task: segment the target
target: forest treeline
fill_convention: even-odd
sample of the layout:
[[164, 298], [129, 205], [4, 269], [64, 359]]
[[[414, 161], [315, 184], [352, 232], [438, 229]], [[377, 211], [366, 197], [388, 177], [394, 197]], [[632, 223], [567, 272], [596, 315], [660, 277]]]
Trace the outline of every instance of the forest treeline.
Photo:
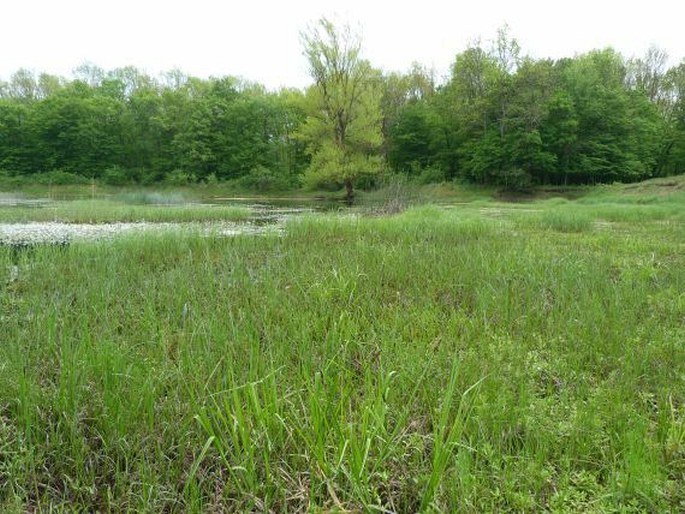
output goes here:
[[[367, 122], [377, 124], [378, 134], [374, 144], [358, 143], [372, 160], [353, 161], [356, 167], [372, 161], [375, 169], [402, 172], [421, 182], [456, 180], [518, 188], [538, 184], [574, 184], [637, 180], [685, 172], [685, 61], [669, 69], [667, 55], [654, 47], [642, 58], [627, 58], [610, 48], [558, 60], [523, 57], [517, 42], [502, 29], [495, 40], [486, 44], [475, 43], [456, 56], [448, 77], [438, 81], [432, 72], [417, 64], [405, 73], [383, 73], [369, 65], [365, 70], [365, 105], [374, 105]], [[312, 141], [319, 137], [312, 128], [323, 105], [312, 91], [320, 85], [318, 78], [308, 90], [284, 89], [276, 92], [234, 77], [199, 79], [175, 70], [154, 78], [133, 67], [105, 71], [95, 65], [83, 65], [69, 79], [20, 69], [0, 85], [0, 173], [8, 177], [47, 176], [56, 181], [91, 177], [114, 185], [236, 180], [245, 186], [263, 190], [291, 188], [304, 182], [311, 186], [343, 185], [334, 175], [307, 175], [315, 155]], [[355, 186], [371, 185], [376, 174], [357, 173]]]

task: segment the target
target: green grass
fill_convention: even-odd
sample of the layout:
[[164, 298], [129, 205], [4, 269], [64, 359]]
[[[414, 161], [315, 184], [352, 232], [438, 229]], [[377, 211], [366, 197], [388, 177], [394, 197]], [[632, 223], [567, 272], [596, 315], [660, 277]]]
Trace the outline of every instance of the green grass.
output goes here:
[[225, 205], [185, 204], [176, 202], [179, 196], [164, 196], [154, 197], [144, 196], [123, 197], [117, 200], [87, 200], [63, 201], [48, 203], [41, 207], [0, 206], [0, 222], [27, 222], [38, 221], [45, 222], [52, 221], [72, 223], [99, 223], [144, 221], [153, 222], [229, 221], [244, 221], [252, 217], [250, 208]]
[[122, 191], [113, 196], [115, 200], [126, 204], [141, 205], [172, 205], [185, 204], [191, 201], [187, 194], [181, 191], [165, 192], [140, 190], [136, 191]]
[[556, 208], [541, 210], [532, 214], [527, 212], [523, 214], [517, 213], [514, 218], [521, 227], [527, 227], [533, 229], [572, 233], [577, 233], [589, 231], [593, 229], [593, 218], [587, 212], [574, 208], [568, 208], [554, 207]]
[[356, 191], [356, 202], [364, 206], [368, 206], [384, 208], [389, 206], [391, 211], [394, 206], [406, 207], [428, 202], [441, 203], [461, 204], [492, 199], [495, 193], [494, 188], [450, 182], [436, 183], [421, 185], [412, 182], [402, 175], [389, 177], [381, 183], [377, 189], [368, 191]]
[[[126, 237], [107, 242], [36, 248], [23, 252], [0, 249], [0, 511], [287, 512], [367, 511], [372, 512], [676, 512], [685, 509], [685, 236], [681, 197], [675, 195], [653, 216], [649, 203], [543, 201], [522, 206], [484, 202], [450, 208], [422, 205], [393, 216], [313, 215], [291, 220], [284, 235], [208, 237], [190, 232]], [[608, 223], [605, 208], [630, 211]]]

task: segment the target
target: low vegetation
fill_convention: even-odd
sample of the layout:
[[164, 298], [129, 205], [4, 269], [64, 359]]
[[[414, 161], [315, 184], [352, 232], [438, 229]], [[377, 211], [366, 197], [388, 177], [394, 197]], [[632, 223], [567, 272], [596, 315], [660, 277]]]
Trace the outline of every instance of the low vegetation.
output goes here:
[[[144, 221], [151, 222], [229, 221], [244, 221], [254, 215], [250, 208], [231, 205], [210, 204], [176, 203], [175, 199], [181, 196], [162, 197], [151, 196], [156, 202], [150, 202], [150, 195], [142, 194], [138, 200], [143, 203], [132, 203], [136, 196], [125, 195], [119, 200], [91, 200], [59, 201], [21, 207], [12, 205], [4, 206], [0, 203], [0, 222], [43, 222], [52, 221], [70, 223], [99, 223]], [[169, 203], [164, 202], [165, 197]]]
[[[295, 512], [506, 512], [675, 512], [685, 509], [685, 204], [679, 178], [668, 188], [655, 181], [630, 190], [618, 185], [589, 191], [578, 200], [552, 199], [506, 204], [467, 190], [477, 200], [451, 206], [421, 205], [413, 200], [390, 215], [367, 209], [291, 219], [282, 234], [224, 237], [188, 232], [154, 234], [17, 251], [0, 247], [0, 511]], [[123, 213], [178, 212], [184, 207], [124, 204], [122, 199], [106, 209], [114, 217]], [[88, 200], [62, 206], [65, 219], [87, 219]]]

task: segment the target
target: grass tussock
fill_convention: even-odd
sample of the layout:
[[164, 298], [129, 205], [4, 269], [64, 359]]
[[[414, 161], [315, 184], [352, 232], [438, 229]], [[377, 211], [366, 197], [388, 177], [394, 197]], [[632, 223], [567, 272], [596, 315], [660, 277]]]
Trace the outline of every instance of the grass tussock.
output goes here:
[[524, 227], [535, 230], [548, 230], [566, 233], [580, 233], [589, 231], [593, 229], [593, 218], [585, 212], [574, 209], [557, 209], [543, 211], [532, 215], [528, 214], [516, 217], [518, 224]]
[[164, 233], [16, 252], [0, 247], [0, 511], [297, 512], [328, 511], [433, 512], [677, 512], [684, 506], [685, 456], [685, 262], [683, 226], [677, 214], [658, 220], [623, 221], [620, 230], [595, 230], [596, 206], [551, 201], [506, 211], [488, 204], [467, 208], [412, 207], [397, 215], [382, 217], [334, 214], [307, 216], [288, 222], [284, 235], [216, 237], [190, 233]]

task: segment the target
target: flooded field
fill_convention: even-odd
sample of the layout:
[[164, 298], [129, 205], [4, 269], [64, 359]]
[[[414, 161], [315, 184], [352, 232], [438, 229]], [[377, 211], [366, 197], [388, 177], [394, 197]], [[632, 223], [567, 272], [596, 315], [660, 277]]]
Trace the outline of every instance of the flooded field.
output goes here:
[[253, 199], [218, 199], [213, 202], [192, 202], [182, 198], [157, 195], [143, 197], [141, 201], [128, 203], [111, 200], [54, 200], [43, 198], [25, 198], [21, 196], [0, 193], [0, 245], [25, 246], [40, 244], [64, 244], [75, 241], [109, 239], [126, 234], [138, 234], [163, 231], [195, 231], [209, 235], [233, 236], [240, 234], [257, 234], [280, 231], [285, 221], [289, 218], [318, 210], [314, 202], [294, 201], [287, 199], [257, 202]]
[[204, 234], [230, 236], [242, 234], [257, 234], [278, 231], [277, 221], [270, 224], [250, 222], [180, 223], [157, 222], [115, 223], [92, 224], [51, 222], [21, 223], [10, 223], [0, 224], [0, 245], [17, 246], [27, 246], [39, 244], [65, 244], [76, 241], [110, 239], [120, 235], [150, 232], [171, 231], [197, 231]]

